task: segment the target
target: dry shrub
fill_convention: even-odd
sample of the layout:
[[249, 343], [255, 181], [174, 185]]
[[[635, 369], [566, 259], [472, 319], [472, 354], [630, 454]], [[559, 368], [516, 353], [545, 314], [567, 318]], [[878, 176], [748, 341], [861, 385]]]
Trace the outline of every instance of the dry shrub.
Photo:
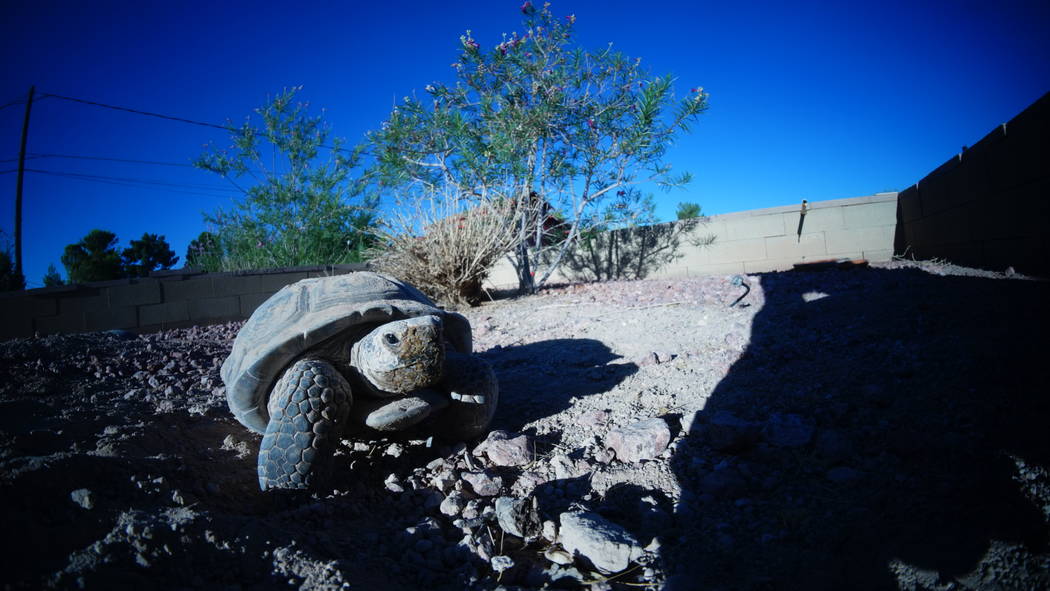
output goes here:
[[381, 246], [371, 261], [377, 269], [405, 280], [441, 301], [457, 305], [478, 303], [482, 295], [482, 283], [498, 260], [520, 244], [522, 224], [533, 224], [536, 218], [538, 206], [534, 201], [503, 197], [481, 197], [450, 191], [440, 192], [429, 190], [409, 196], [399, 197], [379, 232]]

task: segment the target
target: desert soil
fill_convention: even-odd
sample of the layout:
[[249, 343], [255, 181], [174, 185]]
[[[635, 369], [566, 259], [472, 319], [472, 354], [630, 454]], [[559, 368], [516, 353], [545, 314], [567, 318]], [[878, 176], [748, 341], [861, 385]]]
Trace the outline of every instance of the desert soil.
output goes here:
[[[281, 496], [258, 491], [255, 463], [260, 438], [232, 419], [218, 371], [240, 326], [236, 323], [142, 335], [99, 333], [0, 342], [0, 517], [5, 540], [0, 577], [5, 589], [405, 589], [578, 588], [605, 589], [1050, 589], [1050, 439], [1047, 366], [1048, 282], [943, 265], [896, 262], [860, 269], [722, 276], [560, 286], [462, 311], [473, 324], [476, 353], [493, 364], [502, 397], [489, 441], [443, 442], [415, 433], [402, 439], [343, 440], [328, 491]], [[598, 549], [571, 541], [564, 516], [584, 512], [601, 521]], [[498, 496], [524, 501], [520, 523], [495, 512]], [[599, 565], [624, 548], [629, 564], [617, 573]], [[497, 444], [525, 457], [494, 453]]]

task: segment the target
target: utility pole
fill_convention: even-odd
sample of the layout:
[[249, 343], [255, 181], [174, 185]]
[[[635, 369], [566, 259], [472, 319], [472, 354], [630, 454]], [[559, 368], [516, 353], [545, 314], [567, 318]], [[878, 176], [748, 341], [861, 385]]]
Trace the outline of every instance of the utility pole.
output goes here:
[[29, 122], [32, 104], [35, 90], [35, 86], [31, 86], [28, 93], [21, 137], [16, 190], [14, 231], [15, 239], [15, 273], [24, 278], [22, 252], [22, 203], [24, 167]]

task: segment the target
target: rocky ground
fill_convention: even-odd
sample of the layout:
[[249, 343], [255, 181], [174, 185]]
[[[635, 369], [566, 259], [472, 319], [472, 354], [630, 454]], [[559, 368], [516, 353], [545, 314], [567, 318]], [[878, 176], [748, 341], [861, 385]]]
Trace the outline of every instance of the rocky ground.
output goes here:
[[309, 495], [265, 495], [256, 488], [255, 463], [259, 438], [231, 418], [218, 372], [240, 325], [233, 324], [140, 335], [102, 333], [0, 342], [0, 517], [6, 540], [0, 576], [5, 588], [413, 589], [417, 588], [768, 589], [1050, 589], [1050, 435], [1046, 362], [1049, 283], [947, 266], [896, 262], [875, 268], [561, 286], [527, 298], [499, 300], [465, 311], [474, 326], [475, 350], [493, 365], [500, 381], [501, 403], [488, 439], [461, 443], [423, 439], [342, 441], [331, 491]]

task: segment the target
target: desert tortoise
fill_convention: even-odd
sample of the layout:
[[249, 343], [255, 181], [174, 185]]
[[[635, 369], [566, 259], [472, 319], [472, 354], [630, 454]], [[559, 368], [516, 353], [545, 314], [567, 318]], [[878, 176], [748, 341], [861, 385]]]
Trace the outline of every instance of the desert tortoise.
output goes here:
[[355, 430], [400, 431], [424, 422], [419, 429], [454, 440], [477, 436], [487, 429], [498, 400], [497, 382], [488, 363], [472, 355], [472, 338], [469, 323], [462, 315], [442, 310], [417, 289], [393, 278], [368, 271], [304, 280], [280, 289], [254, 312], [237, 336], [230, 355], [220, 368], [230, 409], [239, 421], [252, 430], [264, 434], [258, 460], [260, 488], [313, 488], [323, 483], [329, 473], [334, 449], [341, 435]]

